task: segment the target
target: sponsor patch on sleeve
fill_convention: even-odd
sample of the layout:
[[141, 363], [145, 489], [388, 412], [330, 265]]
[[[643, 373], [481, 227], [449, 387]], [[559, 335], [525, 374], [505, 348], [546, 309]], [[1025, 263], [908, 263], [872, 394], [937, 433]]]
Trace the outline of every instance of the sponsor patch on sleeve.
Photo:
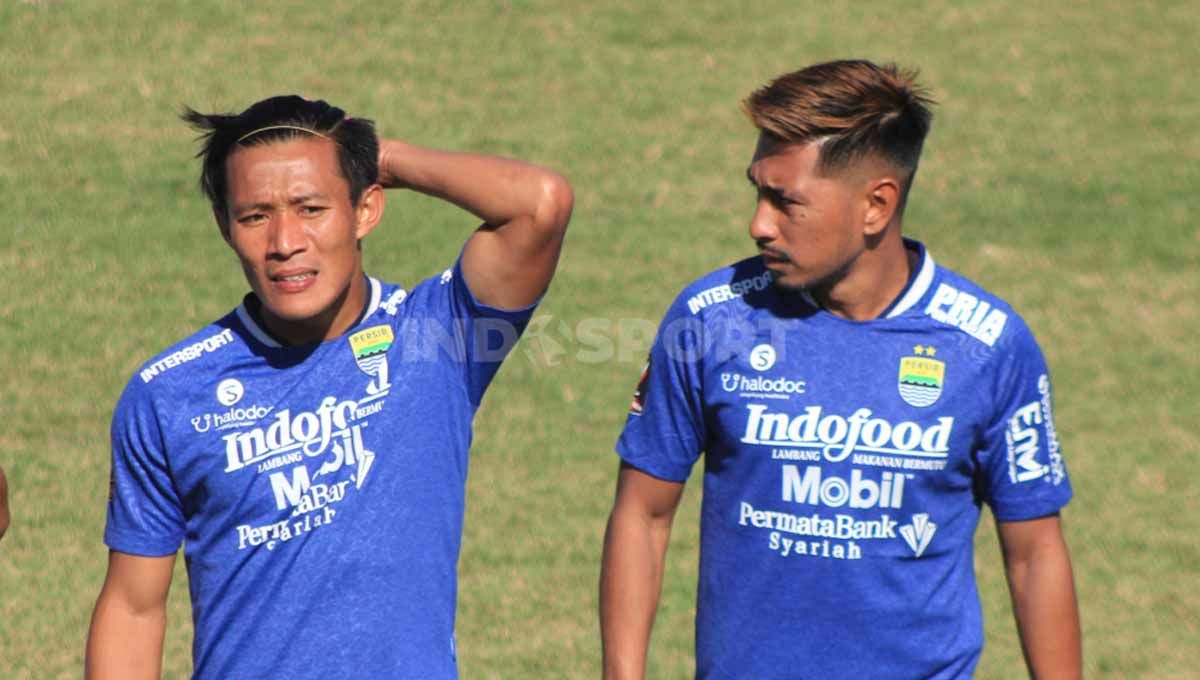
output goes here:
[[643, 411], [650, 370], [650, 359], [648, 358], [643, 370], [643, 372], [635, 390], [630, 407], [630, 414], [635, 415], [641, 415]]

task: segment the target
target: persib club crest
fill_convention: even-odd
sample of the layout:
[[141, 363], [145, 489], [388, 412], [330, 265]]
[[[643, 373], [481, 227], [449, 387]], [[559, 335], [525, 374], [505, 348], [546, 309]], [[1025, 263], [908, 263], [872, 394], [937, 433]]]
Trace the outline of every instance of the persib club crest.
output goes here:
[[945, 363], [933, 358], [936, 354], [936, 347], [918, 345], [914, 347], [914, 356], [901, 357], [898, 379], [899, 394], [905, 402], [915, 407], [927, 407], [936, 402], [942, 393], [945, 371]]
[[379, 325], [364, 330], [350, 336], [349, 340], [356, 364], [365, 373], [376, 378], [367, 388], [368, 393], [375, 394], [389, 388], [387, 352], [394, 341], [394, 335], [391, 327], [387, 325]]

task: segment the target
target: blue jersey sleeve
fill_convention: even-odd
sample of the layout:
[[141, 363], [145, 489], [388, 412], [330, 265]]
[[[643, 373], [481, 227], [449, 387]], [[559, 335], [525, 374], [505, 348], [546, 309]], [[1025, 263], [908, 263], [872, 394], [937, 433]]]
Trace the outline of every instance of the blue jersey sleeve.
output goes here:
[[682, 295], [667, 313], [658, 331], [623, 430], [615, 448], [623, 460], [637, 469], [662, 479], [673, 481], [685, 481], [704, 447], [707, 439], [702, 390], [703, 328], [699, 319], [688, 312]]
[[113, 550], [143, 556], [163, 556], [173, 554], [184, 540], [185, 528], [182, 506], [167, 462], [166, 447], [154, 404], [147, 388], [136, 376], [126, 389], [115, 410], [111, 430], [112, 464], [104, 541]]
[[519, 309], [508, 310], [489, 306], [479, 302], [467, 284], [462, 268], [461, 254], [455, 265], [429, 284], [436, 287], [435, 296], [444, 297], [452, 324], [458, 327], [456, 334], [465, 372], [465, 379], [471, 403], [477, 407], [504, 359], [512, 349], [528, 324], [538, 302]]
[[985, 431], [982, 479], [983, 494], [998, 521], [1015, 521], [1033, 519], [1055, 513], [1068, 503], [1072, 493], [1054, 423], [1049, 372], [1041, 351], [1029, 330], [1019, 321], [1014, 326], [1011, 341], [1000, 347], [1002, 354], [994, 392], [998, 399], [993, 420]]

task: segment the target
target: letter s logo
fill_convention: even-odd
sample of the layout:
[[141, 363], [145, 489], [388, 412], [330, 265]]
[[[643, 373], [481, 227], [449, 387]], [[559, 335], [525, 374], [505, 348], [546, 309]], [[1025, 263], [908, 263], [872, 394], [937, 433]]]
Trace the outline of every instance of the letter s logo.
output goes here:
[[776, 353], [773, 347], [768, 344], [761, 344], [754, 347], [751, 351], [749, 357], [750, 365], [759, 372], [768, 370], [774, 366], [776, 361]]
[[241, 382], [236, 379], [231, 378], [223, 380], [219, 383], [216, 389], [216, 396], [218, 401], [225, 406], [232, 406], [238, 402], [243, 396], [245, 391]]

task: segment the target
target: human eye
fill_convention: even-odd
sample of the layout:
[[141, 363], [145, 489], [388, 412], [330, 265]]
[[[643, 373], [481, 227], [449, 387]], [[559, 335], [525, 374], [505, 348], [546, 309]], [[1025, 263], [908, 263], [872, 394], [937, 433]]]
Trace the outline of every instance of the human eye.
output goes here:
[[236, 221], [241, 225], [252, 226], [256, 224], [260, 224], [267, 219], [265, 213], [259, 212], [253, 212], [239, 216]]
[[305, 204], [300, 207], [300, 214], [306, 216], [317, 216], [329, 209], [325, 206], [313, 204]]
[[783, 193], [773, 189], [772, 188], [760, 188], [760, 197], [764, 198], [777, 208], [782, 209], [786, 209], [794, 205], [795, 202], [787, 198]]

